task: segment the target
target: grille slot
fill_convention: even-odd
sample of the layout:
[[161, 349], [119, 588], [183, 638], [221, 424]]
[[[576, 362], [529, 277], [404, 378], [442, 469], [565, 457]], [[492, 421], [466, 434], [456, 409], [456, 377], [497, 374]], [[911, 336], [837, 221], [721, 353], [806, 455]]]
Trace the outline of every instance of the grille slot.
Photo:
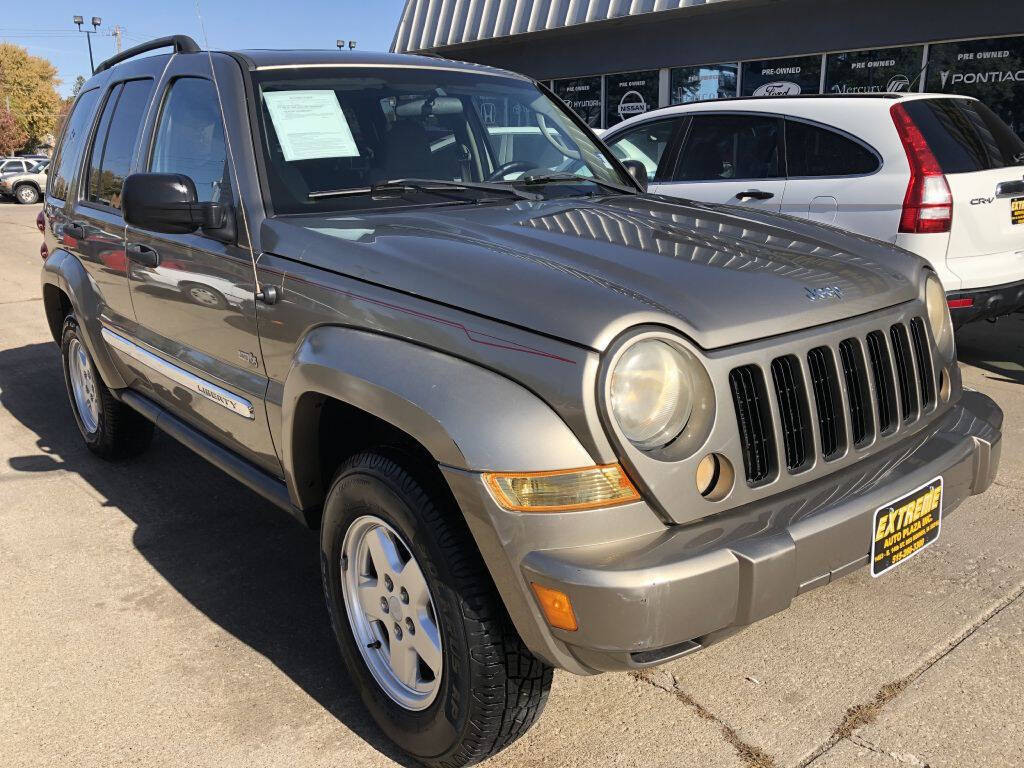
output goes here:
[[779, 406], [786, 463], [788, 471], [798, 471], [809, 463], [808, 459], [811, 449], [811, 435], [806, 393], [798, 359], [794, 356], [789, 355], [772, 360], [771, 371]]
[[906, 329], [902, 324], [897, 323], [890, 327], [890, 339], [891, 339], [900, 399], [901, 410], [904, 421], [908, 423], [913, 421], [917, 416], [917, 398], [916, 385], [912, 375], [911, 351]]
[[747, 481], [750, 486], [762, 484], [771, 478], [775, 470], [773, 432], [763, 374], [757, 366], [745, 365], [732, 370], [729, 375], [729, 382], [736, 410]]
[[842, 453], [845, 447], [845, 426], [841, 410], [841, 405], [834, 358], [831, 350], [827, 347], [816, 347], [808, 352], [808, 364], [817, 412], [822, 456], [827, 461], [835, 458]]
[[920, 388], [922, 404], [922, 410], [930, 409], [936, 404], [936, 396], [934, 376], [927, 338], [923, 320], [915, 316], [910, 323], [911, 338], [918, 374], [918, 383]]
[[896, 428], [898, 417], [892, 368], [888, 354], [885, 336], [881, 331], [872, 331], [866, 336], [866, 341], [878, 406], [880, 434], [887, 434]]
[[845, 383], [848, 394], [853, 444], [857, 447], [867, 444], [873, 436], [873, 419], [866, 367], [863, 353], [859, 344], [855, 339], [846, 339], [840, 343], [839, 350]]

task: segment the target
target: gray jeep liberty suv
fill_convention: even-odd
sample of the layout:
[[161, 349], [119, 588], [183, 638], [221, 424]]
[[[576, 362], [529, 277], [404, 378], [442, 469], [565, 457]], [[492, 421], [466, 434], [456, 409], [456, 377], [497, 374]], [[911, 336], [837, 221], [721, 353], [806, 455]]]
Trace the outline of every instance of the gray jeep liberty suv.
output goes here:
[[[89, 448], [102, 457], [125, 457], [146, 448], [155, 424], [320, 533], [323, 582], [329, 613], [350, 678], [384, 733], [429, 766], [461, 766], [490, 756], [526, 731], [543, 709], [555, 666], [579, 674], [636, 669], [678, 658], [787, 606], [795, 596], [866, 565], [878, 576], [934, 541], [943, 516], [991, 484], [999, 462], [1002, 413], [988, 397], [962, 389], [944, 291], [923, 260], [888, 244], [749, 208], [698, 204], [650, 195], [571, 112], [538, 83], [513, 73], [429, 57], [343, 52], [207, 52], [180, 35], [151, 42], [104, 62], [76, 99], [57, 151], [45, 196], [42, 289], [49, 326], [60, 345], [74, 418]], [[173, 53], [139, 57], [163, 45]]]

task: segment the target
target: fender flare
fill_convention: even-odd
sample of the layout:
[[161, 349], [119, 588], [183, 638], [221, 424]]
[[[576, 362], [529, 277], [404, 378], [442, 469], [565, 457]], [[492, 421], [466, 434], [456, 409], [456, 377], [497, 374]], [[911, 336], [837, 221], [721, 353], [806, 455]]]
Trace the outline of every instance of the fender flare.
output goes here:
[[[102, 379], [108, 388], [113, 390], [124, 389], [127, 385], [117, 368], [109, 351], [101, 336], [102, 325], [100, 321], [103, 305], [102, 295], [88, 273], [77, 257], [63, 249], [55, 249], [44, 262], [42, 277], [44, 299], [48, 318], [52, 318], [53, 309], [47, 296], [45, 285], [55, 286], [67, 296], [78, 320], [82, 338]], [[54, 332], [55, 340], [60, 345], [60, 326], [55, 327], [51, 320], [51, 328]]]
[[440, 465], [468, 471], [501, 470], [540, 471], [588, 466], [596, 463], [562, 419], [536, 395], [509, 379], [474, 363], [398, 338], [337, 326], [320, 326], [309, 333], [297, 349], [283, 389], [282, 406], [283, 464], [293, 502], [301, 509], [315, 504], [320, 485], [318, 462], [310, 457], [317, 451], [318, 407], [308, 405], [310, 393], [331, 397], [377, 417], [416, 439]]

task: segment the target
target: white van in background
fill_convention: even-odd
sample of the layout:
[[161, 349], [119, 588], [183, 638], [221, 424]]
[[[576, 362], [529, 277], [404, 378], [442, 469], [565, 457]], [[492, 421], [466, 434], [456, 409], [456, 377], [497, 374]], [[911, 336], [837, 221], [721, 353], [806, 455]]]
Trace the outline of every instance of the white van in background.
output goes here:
[[710, 202], [755, 206], [828, 224], [893, 243], [923, 256], [934, 266], [945, 287], [956, 325], [983, 317], [990, 318], [1024, 309], [1024, 142], [989, 108], [974, 98], [916, 93], [731, 99], [687, 104], [653, 111], [618, 124], [601, 137], [620, 159], [640, 160], [648, 169], [650, 192]]

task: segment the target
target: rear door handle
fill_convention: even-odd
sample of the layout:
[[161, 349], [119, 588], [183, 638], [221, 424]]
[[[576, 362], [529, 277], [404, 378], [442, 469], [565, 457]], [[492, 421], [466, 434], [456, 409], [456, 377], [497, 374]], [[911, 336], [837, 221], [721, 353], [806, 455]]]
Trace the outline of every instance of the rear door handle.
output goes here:
[[78, 240], [82, 240], [86, 239], [86, 232], [84, 224], [79, 222], [73, 222], [65, 226], [63, 230], [64, 234]]
[[998, 184], [996, 188], [996, 196], [1000, 198], [1005, 197], [1009, 197], [1019, 195], [1024, 195], [1024, 179], [1017, 181], [1009, 181]]
[[135, 243], [130, 243], [126, 245], [126, 252], [127, 258], [134, 262], [143, 266], [151, 267], [155, 267], [159, 265], [160, 261], [159, 253], [154, 249], [144, 245]]
[[738, 192], [735, 197], [740, 200], [748, 199], [763, 200], [767, 200], [774, 197], [773, 193], [762, 190], [754, 189]]

